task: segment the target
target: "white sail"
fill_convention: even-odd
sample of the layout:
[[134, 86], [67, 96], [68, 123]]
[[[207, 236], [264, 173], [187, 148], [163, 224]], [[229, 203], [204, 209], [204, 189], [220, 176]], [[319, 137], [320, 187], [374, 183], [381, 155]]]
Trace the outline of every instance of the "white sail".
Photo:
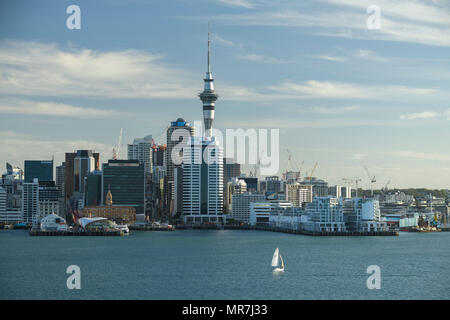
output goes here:
[[272, 263], [272, 267], [276, 267], [278, 266], [279, 258], [279, 250], [277, 247], [276, 249], [273, 256]]
[[282, 257], [280, 253], [281, 267], [281, 268], [284, 272], [284, 262]]

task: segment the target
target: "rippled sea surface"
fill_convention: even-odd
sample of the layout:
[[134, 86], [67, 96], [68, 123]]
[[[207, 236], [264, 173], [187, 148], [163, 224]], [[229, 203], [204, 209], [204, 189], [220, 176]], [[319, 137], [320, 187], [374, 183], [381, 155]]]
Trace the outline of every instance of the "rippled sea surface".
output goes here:
[[[0, 299], [450, 299], [450, 233], [401, 233], [399, 237], [313, 237], [260, 231], [202, 230], [182, 230], [171, 232], [134, 232], [128, 236], [120, 237], [30, 237], [25, 230], [0, 230]], [[67, 277], [66, 268], [70, 265], [78, 265], [81, 270], [81, 290], [68, 290], [66, 283]], [[366, 272], [368, 265], [378, 265], [381, 269], [381, 290], [369, 290], [365, 284], [369, 276]], [[273, 252], [277, 246], [285, 261], [286, 271], [281, 274], [274, 274], [270, 265]]]

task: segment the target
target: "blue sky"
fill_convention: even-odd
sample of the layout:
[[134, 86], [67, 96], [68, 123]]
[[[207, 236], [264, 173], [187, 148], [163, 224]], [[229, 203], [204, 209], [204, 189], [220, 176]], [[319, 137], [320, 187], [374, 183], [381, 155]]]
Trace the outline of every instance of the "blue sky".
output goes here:
[[[363, 177], [362, 187], [370, 186], [363, 165], [367, 165], [377, 180], [376, 189], [391, 179], [391, 187], [416, 187], [449, 188], [450, 182], [450, 129], [450, 2], [445, 0], [423, 1], [360, 0], [280, 1], [220, 0], [176, 1], [114, 0], [92, 1], [5, 1], [0, 4], [0, 163], [3, 168], [5, 161], [22, 166], [24, 159], [54, 158], [61, 163], [65, 152], [82, 148], [93, 148], [102, 153], [102, 160], [107, 161], [118, 138], [120, 128], [124, 129], [124, 144], [148, 134], [159, 137], [169, 122], [181, 116], [189, 121], [202, 120], [201, 103], [197, 96], [201, 90], [206, 64], [207, 21], [211, 21], [212, 47], [212, 70], [219, 95], [214, 126], [218, 128], [280, 128], [280, 152], [281, 163], [280, 174], [288, 167], [286, 149], [290, 150], [296, 163], [304, 162], [306, 171], [319, 162], [315, 175], [341, 185], [343, 177]], [[81, 7], [81, 30], [66, 29], [66, 7], [74, 3]], [[369, 30], [366, 26], [368, 5], [377, 5], [381, 10], [381, 30]], [[126, 157], [124, 147], [120, 156]]]

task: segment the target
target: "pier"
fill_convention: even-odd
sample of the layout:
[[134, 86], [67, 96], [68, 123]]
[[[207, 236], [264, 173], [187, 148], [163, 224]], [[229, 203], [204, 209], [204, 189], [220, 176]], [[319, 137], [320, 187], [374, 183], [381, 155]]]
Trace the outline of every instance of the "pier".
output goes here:
[[157, 226], [149, 224], [143, 224], [139, 225], [133, 225], [129, 226], [129, 230], [140, 231], [173, 231], [175, 230], [175, 226]]
[[51, 231], [47, 231], [41, 230], [33, 229], [29, 231], [29, 235], [32, 236], [123, 236], [125, 232], [117, 230], [111, 231], [56, 231], [58, 230]]
[[267, 226], [260, 226], [238, 225], [226, 225], [222, 226], [210, 225], [179, 225], [176, 229], [214, 229], [237, 230], [253, 230], [260, 231], [279, 232], [284, 233], [305, 235], [312, 236], [398, 236], [400, 232], [396, 231], [367, 231], [363, 232], [351, 231], [325, 232], [315, 232], [304, 230], [300, 230], [287, 228]]

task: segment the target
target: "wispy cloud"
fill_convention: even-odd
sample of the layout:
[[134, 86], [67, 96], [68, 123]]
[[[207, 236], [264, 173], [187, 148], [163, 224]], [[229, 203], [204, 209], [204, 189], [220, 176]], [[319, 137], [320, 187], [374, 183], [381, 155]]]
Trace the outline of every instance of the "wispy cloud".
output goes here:
[[314, 9], [303, 7], [299, 9], [298, 1], [288, 1], [284, 3], [283, 10], [279, 10], [279, 6], [274, 3], [272, 8], [241, 14], [227, 14], [214, 16], [214, 21], [244, 25], [263, 26], [298, 27], [309, 28], [309, 32], [316, 35], [387, 41], [395, 41], [417, 43], [438, 46], [450, 46], [450, 11], [445, 6], [438, 2], [423, 3], [422, 1], [380, 0], [375, 2], [381, 9], [381, 30], [367, 30], [366, 21], [367, 17], [366, 8], [374, 3], [370, 0], [353, 1], [347, 0], [322, 0], [330, 6]]
[[219, 2], [229, 6], [241, 7], [249, 9], [253, 8], [254, 6], [252, 3], [252, 2], [245, 0], [219, 0]]
[[303, 97], [337, 98], [342, 99], [372, 99], [376, 100], [393, 99], [402, 99], [407, 95], [421, 96], [433, 94], [438, 92], [438, 89], [422, 88], [416, 88], [398, 85], [386, 86], [372, 86], [349, 83], [326, 81], [309, 80], [303, 83], [296, 83], [289, 81], [287, 81], [281, 85], [269, 87], [273, 90], [285, 95], [286, 97], [290, 96]]
[[402, 115], [401, 114], [400, 119], [407, 120], [426, 119], [434, 118], [439, 116], [440, 114], [436, 112], [430, 111], [425, 111], [423, 112], [417, 113], [413, 113]]
[[339, 107], [312, 107], [311, 110], [313, 113], [324, 114], [339, 114], [350, 113], [359, 109], [360, 109], [360, 107], [355, 105], [351, 106]]
[[0, 101], [0, 114], [14, 114], [35, 115], [56, 116], [82, 118], [100, 118], [118, 116], [123, 116], [130, 113], [93, 108], [80, 107], [62, 103], [48, 102], [41, 102], [26, 100], [20, 100], [10, 99], [5, 101]]
[[197, 84], [192, 75], [164, 62], [161, 56], [135, 50], [101, 52], [87, 49], [60, 49], [56, 45], [34, 42], [4, 41], [0, 44], [0, 93], [43, 96], [78, 96], [120, 98], [183, 98], [192, 97], [193, 92], [198, 91]]
[[266, 63], [275, 64], [282, 63], [286, 63], [288, 62], [277, 58], [267, 56], [256, 54], [243, 54], [238, 56], [240, 59], [244, 60], [253, 61], [251, 62]]

